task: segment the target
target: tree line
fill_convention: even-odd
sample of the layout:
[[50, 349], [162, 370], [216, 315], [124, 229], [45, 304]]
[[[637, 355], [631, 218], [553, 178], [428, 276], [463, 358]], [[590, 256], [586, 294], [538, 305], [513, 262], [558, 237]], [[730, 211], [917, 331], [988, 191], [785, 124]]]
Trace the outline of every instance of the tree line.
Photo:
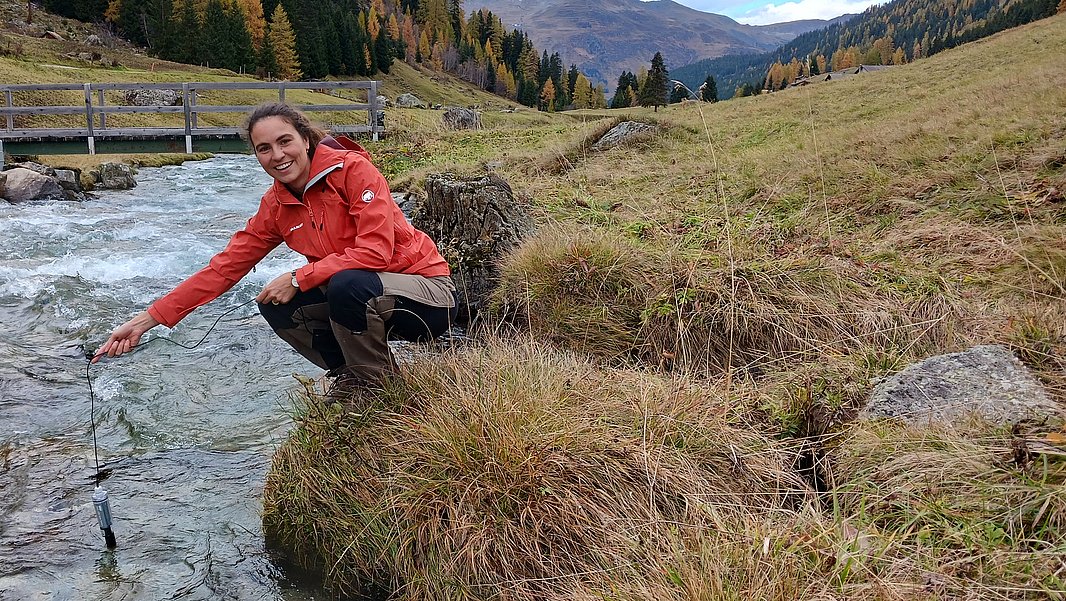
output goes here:
[[651, 62], [650, 68], [643, 68], [636, 74], [624, 70], [619, 77], [609, 108], [624, 108], [636, 106], [653, 107], [657, 111], [658, 106], [676, 103], [689, 99], [711, 102], [718, 102], [718, 95], [716, 81], [712, 75], [708, 75], [700, 86], [694, 91], [680, 81], [670, 79], [661, 51], [656, 53]]
[[895, 0], [886, 4], [873, 6], [850, 20], [804, 34], [771, 52], [758, 55], [732, 55], [698, 62], [679, 68], [674, 75], [685, 83], [697, 82], [709, 73], [716, 77], [724, 97], [755, 94], [764, 89], [779, 89], [799, 77], [866, 64], [901, 64], [923, 58], [994, 33], [1046, 17], [1066, 8], [1066, 0], [1014, 0], [1010, 2], [999, 0]]
[[573, 64], [567, 71], [559, 54], [540, 53], [522, 30], [505, 28], [499, 17], [484, 9], [465, 15], [461, 0], [43, 0], [44, 7], [56, 13], [88, 22], [107, 22], [123, 37], [163, 59], [220, 68], [271, 79], [293, 80], [376, 75], [388, 72], [395, 59], [425, 65], [454, 74], [479, 87], [528, 106], [549, 110], [605, 107], [604, 87], [593, 85]]

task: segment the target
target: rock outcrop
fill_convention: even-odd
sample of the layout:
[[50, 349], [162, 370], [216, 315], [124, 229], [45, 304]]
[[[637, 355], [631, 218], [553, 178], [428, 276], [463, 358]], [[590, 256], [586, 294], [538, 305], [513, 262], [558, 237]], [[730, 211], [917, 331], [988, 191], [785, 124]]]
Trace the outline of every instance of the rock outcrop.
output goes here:
[[168, 89], [136, 89], [124, 91], [123, 99], [126, 104], [132, 106], [179, 106], [183, 104], [182, 94], [176, 90]]
[[121, 163], [106, 162], [102, 164], [96, 169], [90, 171], [95, 183], [93, 188], [100, 189], [124, 190], [136, 187], [137, 183], [134, 176], [136, 172], [131, 166]]
[[421, 100], [412, 94], [408, 93], [404, 93], [397, 97], [396, 102], [396, 106], [402, 108], [426, 108], [426, 104]]
[[4, 172], [3, 197], [11, 203], [17, 203], [35, 200], [54, 199], [61, 199], [65, 198], [62, 187], [56, 179], [29, 169], [21, 167], [15, 167]]
[[459, 322], [466, 325], [473, 321], [496, 286], [499, 279], [498, 260], [533, 231], [533, 222], [526, 209], [517, 202], [510, 186], [496, 174], [465, 179], [446, 173], [428, 176], [425, 185], [428, 197], [414, 211], [411, 223], [432, 237], [451, 266], [460, 301]]
[[595, 151], [602, 151], [623, 144], [646, 138], [658, 131], [657, 127], [646, 123], [631, 121], [625, 121], [617, 125], [609, 131], [590, 147]]
[[481, 115], [476, 111], [471, 109], [460, 107], [448, 107], [442, 115], [442, 123], [447, 127], [454, 129], [480, 129], [481, 125]]
[[860, 418], [893, 418], [916, 424], [957, 421], [975, 413], [994, 423], [1014, 423], [1029, 418], [1061, 417], [1063, 410], [1049, 396], [1037, 380], [1009, 349], [995, 344], [971, 348], [964, 352], [935, 356], [911, 365], [882, 381], [873, 391], [867, 405], [860, 414]]

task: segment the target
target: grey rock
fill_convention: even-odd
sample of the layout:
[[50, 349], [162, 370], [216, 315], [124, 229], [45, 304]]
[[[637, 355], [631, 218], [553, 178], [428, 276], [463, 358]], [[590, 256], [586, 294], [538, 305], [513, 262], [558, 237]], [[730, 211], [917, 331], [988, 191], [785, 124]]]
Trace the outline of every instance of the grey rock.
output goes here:
[[45, 176], [54, 177], [56, 173], [52, 167], [31, 161], [24, 161], [26, 162], [16, 163], [9, 167], [28, 169]]
[[448, 107], [442, 115], [442, 121], [445, 126], [454, 129], [481, 129], [481, 115], [476, 111], [471, 109], [460, 107]]
[[12, 203], [16, 203], [34, 200], [64, 198], [63, 190], [56, 179], [25, 168], [17, 167], [4, 172], [5, 177], [3, 197]]
[[123, 95], [124, 102], [128, 105], [133, 106], [179, 106], [183, 104], [182, 94], [176, 90], [166, 89], [136, 89], [125, 91]]
[[95, 189], [114, 189], [119, 190], [135, 188], [137, 184], [134, 177], [135, 171], [128, 165], [120, 163], [107, 162], [100, 165], [98, 169], [92, 171], [95, 183]]
[[100, 37], [95, 34], [91, 34], [86, 38], [85, 43], [92, 46], [103, 46], [104, 44]]
[[411, 93], [405, 93], [396, 98], [396, 106], [403, 108], [426, 108], [426, 104]]
[[443, 107], [443, 105], [439, 103], [435, 103], [430, 107], [434, 110], [441, 110]]
[[386, 96], [382, 95], [377, 95], [376, 100], [379, 106], [387, 108], [392, 108], [393, 104]]
[[1061, 417], [1064, 411], [1048, 395], [1039, 382], [1008, 348], [997, 345], [975, 346], [964, 352], [935, 356], [909, 366], [880, 382], [872, 392], [867, 405], [859, 414], [862, 419], [893, 418], [916, 424], [935, 422], [952, 422], [963, 419], [974, 413], [994, 423], [1013, 423], [1030, 418]]
[[591, 146], [591, 149], [595, 151], [602, 151], [626, 143], [645, 138], [658, 131], [658, 127], [645, 123], [631, 121], [627, 121], [619, 124], [606, 133], [603, 137]]
[[436, 241], [439, 249], [452, 267], [460, 301], [458, 322], [468, 324], [476, 318], [499, 281], [498, 261], [518, 245], [520, 241], [533, 231], [533, 222], [526, 208], [518, 203], [508, 183], [495, 174], [480, 177], [462, 178], [448, 173], [428, 175], [425, 184], [427, 198], [419, 204], [412, 217], [412, 223]]
[[55, 172], [55, 178], [60, 185], [65, 190], [75, 192], [81, 192], [80, 175], [76, 170], [64, 169], [57, 169]]

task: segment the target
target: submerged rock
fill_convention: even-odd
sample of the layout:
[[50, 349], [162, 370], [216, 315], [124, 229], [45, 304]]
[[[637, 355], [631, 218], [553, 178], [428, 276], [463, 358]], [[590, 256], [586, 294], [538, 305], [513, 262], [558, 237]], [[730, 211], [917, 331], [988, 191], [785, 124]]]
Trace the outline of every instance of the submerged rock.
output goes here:
[[494, 173], [481, 177], [463, 178], [446, 173], [427, 176], [425, 187], [428, 197], [413, 214], [412, 223], [436, 241], [443, 255], [452, 267], [460, 303], [459, 322], [466, 323], [472, 322], [499, 281], [498, 262], [502, 256], [516, 247], [521, 240], [533, 231], [533, 222], [526, 209], [517, 202], [509, 184]]
[[860, 414], [861, 419], [893, 418], [916, 424], [957, 421], [975, 413], [994, 423], [1015, 423], [1024, 419], [1061, 416], [1063, 411], [1048, 395], [1039, 382], [1009, 349], [997, 344], [973, 347], [965, 352], [935, 356], [909, 366], [881, 382], [874, 390], [867, 405]]

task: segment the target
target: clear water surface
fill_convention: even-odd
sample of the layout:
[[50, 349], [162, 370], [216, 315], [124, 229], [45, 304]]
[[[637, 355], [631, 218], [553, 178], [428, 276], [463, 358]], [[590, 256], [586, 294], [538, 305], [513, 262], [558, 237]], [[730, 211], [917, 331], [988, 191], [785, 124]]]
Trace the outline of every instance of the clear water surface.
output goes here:
[[[252, 214], [270, 181], [251, 156], [225, 155], [211, 160], [140, 171], [136, 189], [103, 193], [85, 202], [40, 202], [14, 206], [0, 202], [0, 564], [0, 600], [123, 599], [307, 599], [324, 597], [323, 592], [288, 581], [265, 547], [260, 522], [262, 487], [272, 454], [291, 426], [293, 372], [317, 377], [322, 372], [295, 354], [273, 335], [251, 304], [227, 316], [203, 345], [191, 351], [159, 341], [124, 357], [95, 364], [90, 371], [96, 395], [95, 415], [91, 416], [84, 351], [101, 345], [111, 330], [201, 267]], [[195, 343], [222, 311], [253, 298], [267, 281], [298, 265], [302, 259], [282, 246], [226, 295], [193, 313], [172, 330], [157, 327], [148, 335]], [[95, 467], [90, 417], [96, 420], [100, 461], [110, 474], [103, 484], [110, 496], [118, 548], [107, 552], [91, 500]]]

